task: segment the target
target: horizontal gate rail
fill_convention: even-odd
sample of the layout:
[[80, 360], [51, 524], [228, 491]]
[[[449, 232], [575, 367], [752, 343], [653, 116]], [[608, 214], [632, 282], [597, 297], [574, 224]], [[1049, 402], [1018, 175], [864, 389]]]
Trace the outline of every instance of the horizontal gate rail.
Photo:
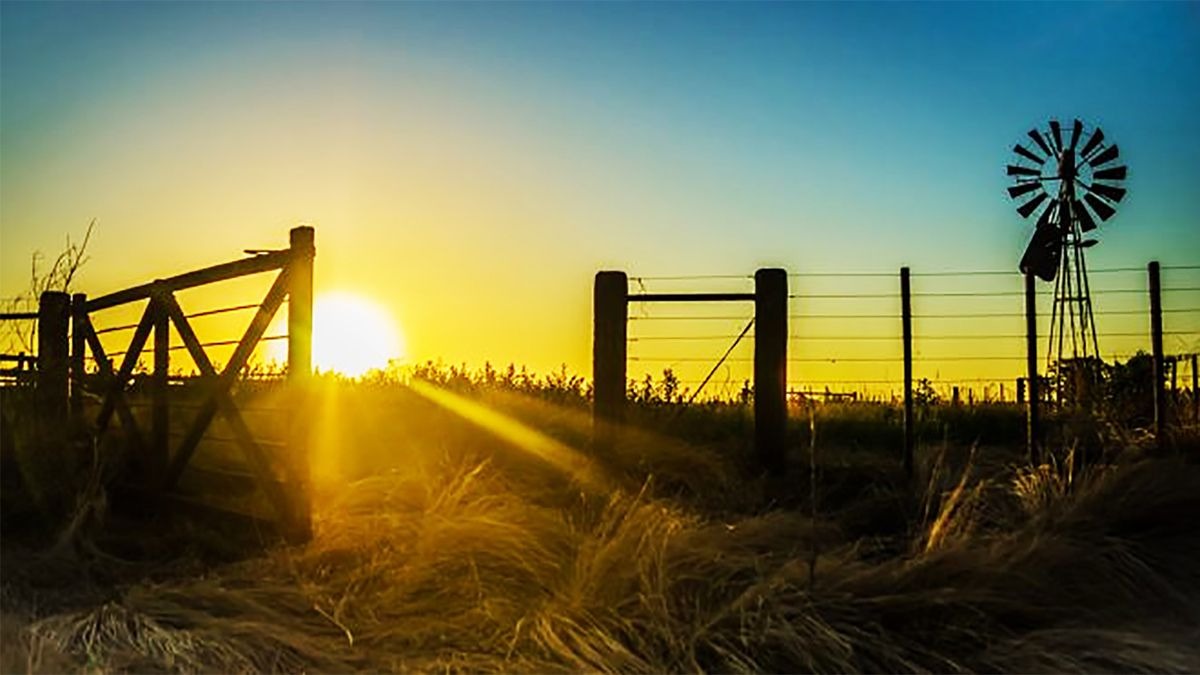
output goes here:
[[644, 293], [642, 294], [630, 294], [626, 296], [628, 301], [633, 302], [704, 302], [755, 301], [756, 297], [755, 293]]
[[191, 288], [234, 278], [284, 268], [292, 258], [292, 252], [289, 248], [262, 254], [248, 259], [229, 262], [186, 273], [165, 279], [140, 285], [88, 300], [85, 306], [87, 311], [92, 312], [150, 298], [158, 287], [176, 291]]

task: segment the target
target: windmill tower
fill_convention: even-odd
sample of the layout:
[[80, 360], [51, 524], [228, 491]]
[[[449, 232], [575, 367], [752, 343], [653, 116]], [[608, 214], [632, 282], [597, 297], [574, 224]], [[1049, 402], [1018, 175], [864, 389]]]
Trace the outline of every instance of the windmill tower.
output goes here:
[[1045, 129], [1033, 128], [1027, 134], [1031, 142], [1019, 143], [1013, 147], [1017, 163], [1007, 165], [1006, 172], [1016, 183], [1007, 189], [1013, 200], [1025, 200], [1016, 207], [1023, 218], [1036, 218], [1034, 234], [1020, 261], [1019, 269], [1055, 284], [1047, 357], [1047, 370], [1059, 374], [1058, 393], [1061, 401], [1066, 387], [1078, 393], [1081, 383], [1071, 387], [1062, 378], [1068, 372], [1091, 368], [1101, 362], [1084, 252], [1099, 241], [1088, 234], [1097, 229], [1097, 220], [1104, 222], [1112, 218], [1127, 191], [1121, 186], [1127, 175], [1127, 166], [1111, 164], [1119, 157], [1118, 145], [1106, 143], [1103, 131], [1097, 127], [1087, 131], [1080, 120], [1073, 121], [1069, 138], [1064, 142], [1062, 127], [1057, 120], [1051, 120]]

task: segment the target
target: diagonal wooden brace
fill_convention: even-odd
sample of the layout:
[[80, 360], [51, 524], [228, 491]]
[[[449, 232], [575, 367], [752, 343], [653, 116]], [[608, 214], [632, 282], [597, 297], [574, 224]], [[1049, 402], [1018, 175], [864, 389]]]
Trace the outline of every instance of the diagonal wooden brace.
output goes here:
[[[111, 363], [88, 316], [83, 313], [80, 327], [85, 340], [91, 350], [103, 380], [109, 383], [110, 387], [105, 400], [110, 401], [120, 419], [121, 424], [128, 434], [136, 455], [140, 457], [144, 447], [139, 427], [125, 399], [124, 389], [113, 370]], [[100, 427], [98, 417], [96, 435], [101, 435], [107, 426], [108, 419], [105, 420], [105, 427]]]
[[[145, 344], [153, 327], [156, 304], [152, 299], [147, 305], [126, 352], [121, 366], [110, 386], [98, 415], [96, 424], [98, 433], [103, 433], [107, 427], [115, 408], [117, 397], [121, 396], [127, 385]], [[95, 343], [92, 349], [95, 353]], [[96, 344], [100, 343], [97, 338]]]
[[[213, 389], [201, 412], [208, 416], [203, 428], [194, 423], [193, 429], [199, 428], [201, 437], [217, 409], [225, 416], [239, 445], [281, 522], [291, 526], [294, 516], [292, 504], [275, 479], [268, 457], [254, 438], [228, 391], [228, 384], [222, 383], [217, 373], [190, 324], [172, 294], [162, 296], [165, 310], [177, 329], [181, 338], [203, 376], [213, 382]], [[189, 454], [194, 451], [199, 437], [190, 446]], [[176, 475], [172, 474], [174, 480], [166, 486], [173, 487]], [[190, 429], [185, 444], [192, 438]]]

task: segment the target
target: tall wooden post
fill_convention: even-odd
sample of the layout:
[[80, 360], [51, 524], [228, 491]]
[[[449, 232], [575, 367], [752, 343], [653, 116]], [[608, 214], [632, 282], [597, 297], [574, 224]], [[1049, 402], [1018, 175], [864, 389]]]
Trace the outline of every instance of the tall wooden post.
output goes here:
[[619, 426], [623, 420], [626, 391], [628, 296], [628, 276], [622, 271], [600, 271], [595, 275], [593, 295], [593, 447], [597, 453], [607, 453], [614, 447]]
[[785, 469], [787, 406], [786, 408], [788, 321], [788, 292], [786, 271], [778, 268], [757, 269], [755, 276], [755, 350], [754, 354], [755, 448], [762, 466], [772, 473], [782, 473]]
[[1166, 442], [1167, 406], [1165, 387], [1162, 314], [1161, 300], [1160, 267], [1158, 261], [1151, 261], [1148, 265], [1152, 351], [1153, 355], [1153, 396], [1156, 442], [1160, 449], [1165, 447]]
[[912, 381], [912, 344], [910, 268], [905, 265], [900, 271], [902, 326], [903, 354], [903, 393], [904, 397], [903, 424], [903, 464], [906, 475], [912, 477], [914, 461], [914, 419]]
[[170, 291], [158, 283], [150, 300], [151, 305], [153, 334], [153, 366], [151, 386], [151, 429], [149, 466], [151, 478], [149, 484], [160, 485], [169, 463], [169, 370], [170, 322], [163, 298]]
[[69, 389], [71, 417], [77, 421], [82, 420], [83, 410], [83, 389], [86, 372], [85, 365], [85, 356], [86, 342], [83, 328], [87, 316], [86, 307], [87, 295], [82, 293], [75, 293], [71, 299], [71, 335], [70, 358], [70, 382]]
[[37, 385], [38, 413], [45, 425], [46, 430], [65, 430], [69, 406], [69, 345], [70, 295], [64, 292], [48, 291], [41, 294], [39, 301], [37, 332], [38, 351], [36, 356], [38, 369], [36, 381]]
[[291, 480], [296, 481], [292, 491], [293, 523], [285, 524], [287, 537], [293, 541], [307, 541], [312, 535], [310, 491], [310, 438], [309, 417], [312, 364], [312, 341], [313, 269], [315, 254], [315, 232], [312, 227], [302, 226], [290, 230], [289, 292], [288, 307], [288, 382], [295, 398], [291, 411], [288, 466]]
[[1031, 272], [1026, 272], [1024, 278], [1024, 289], [1026, 332], [1026, 369], [1027, 397], [1026, 420], [1026, 448], [1030, 463], [1035, 466], [1040, 463], [1040, 398], [1038, 368], [1036, 291], [1035, 278]]
[[1198, 391], [1198, 377], [1197, 373], [1198, 355], [1194, 353], [1190, 355], [1191, 365], [1191, 387], [1193, 414], [1193, 423], [1200, 423], [1200, 391]]

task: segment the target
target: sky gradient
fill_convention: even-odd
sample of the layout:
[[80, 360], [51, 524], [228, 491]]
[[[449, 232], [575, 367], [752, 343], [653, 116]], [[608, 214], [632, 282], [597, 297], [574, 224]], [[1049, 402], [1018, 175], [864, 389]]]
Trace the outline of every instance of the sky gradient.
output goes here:
[[[25, 289], [31, 252], [55, 253], [94, 217], [98, 224], [78, 288], [93, 295], [236, 257], [246, 248], [282, 247], [289, 227], [303, 222], [317, 227], [316, 287], [370, 296], [394, 314], [412, 360], [517, 362], [545, 371], [564, 363], [580, 373], [590, 370], [590, 285], [598, 269], [625, 269], [633, 275], [746, 274], [769, 264], [795, 272], [1013, 270], [1033, 227], [1014, 213], [1003, 172], [1012, 144], [1051, 116], [1100, 124], [1128, 158], [1130, 195], [1088, 259], [1095, 268], [1196, 265], [1200, 257], [1200, 5], [1195, 3], [709, 4], [128, 3], [4, 3], [0, 17], [0, 297]], [[894, 291], [893, 280], [796, 280], [793, 288]], [[672, 355], [715, 360], [728, 344], [674, 345]], [[688, 329], [698, 335], [738, 333], [741, 323]], [[1200, 306], [1200, 295], [1180, 294], [1166, 301], [1185, 308]], [[1019, 289], [1018, 279], [983, 279], [988, 289]], [[1167, 344], [1179, 350], [1198, 347], [1194, 332]], [[979, 309], [963, 300], [937, 306], [928, 311]], [[1179, 272], [1177, 287], [1200, 287], [1197, 276]], [[1144, 286], [1138, 274], [1107, 287]], [[1113, 296], [1109, 308], [1144, 301]], [[894, 312], [883, 298], [867, 311]], [[704, 364], [687, 367], [690, 379], [703, 375]], [[839, 324], [829, 336], [862, 329]]]

